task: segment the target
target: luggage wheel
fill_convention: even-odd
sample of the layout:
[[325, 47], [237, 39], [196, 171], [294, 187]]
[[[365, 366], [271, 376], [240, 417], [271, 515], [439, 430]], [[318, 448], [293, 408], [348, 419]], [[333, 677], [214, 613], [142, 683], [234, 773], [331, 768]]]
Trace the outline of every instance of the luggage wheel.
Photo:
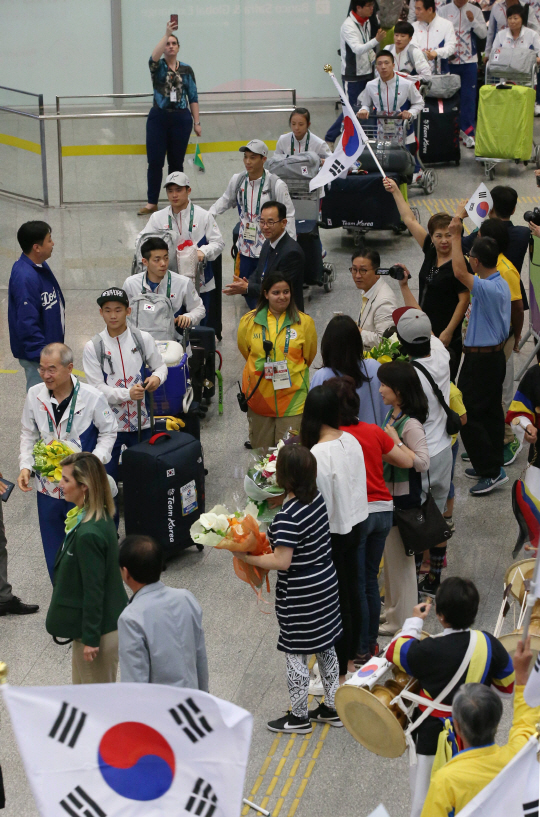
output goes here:
[[336, 276], [334, 268], [332, 264], [328, 263], [323, 263], [323, 282], [324, 292], [329, 293], [332, 289], [332, 285], [335, 280]]
[[196, 544], [196, 547], [199, 552], [202, 552], [204, 548], [205, 547], [201, 544]]
[[421, 183], [423, 189], [424, 195], [429, 195], [433, 192], [437, 185], [438, 180], [435, 171], [431, 169], [426, 169], [424, 172]]
[[533, 156], [533, 161], [535, 162], [537, 170], [538, 169], [540, 169], [540, 145], [534, 145]]

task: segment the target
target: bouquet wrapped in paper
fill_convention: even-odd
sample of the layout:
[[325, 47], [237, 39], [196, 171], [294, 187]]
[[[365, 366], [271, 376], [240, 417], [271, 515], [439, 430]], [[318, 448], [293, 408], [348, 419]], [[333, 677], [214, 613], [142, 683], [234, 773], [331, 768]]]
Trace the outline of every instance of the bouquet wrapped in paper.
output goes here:
[[59, 440], [53, 440], [47, 444], [42, 440], [39, 440], [34, 446], [33, 450], [34, 464], [34, 471], [51, 482], [59, 483], [62, 475], [61, 461], [74, 452], [67, 444]]
[[[190, 534], [193, 541], [197, 544], [236, 552], [250, 553], [252, 555], [262, 555], [273, 552], [265, 533], [260, 530], [259, 525], [256, 519], [258, 509], [254, 503], [249, 503], [244, 512], [231, 514], [224, 506], [217, 505], [209, 512], [204, 514], [190, 527]], [[237, 576], [251, 585], [257, 594], [258, 598], [262, 599], [262, 587], [265, 580], [269, 593], [268, 570], [247, 564], [233, 557], [233, 566]]]

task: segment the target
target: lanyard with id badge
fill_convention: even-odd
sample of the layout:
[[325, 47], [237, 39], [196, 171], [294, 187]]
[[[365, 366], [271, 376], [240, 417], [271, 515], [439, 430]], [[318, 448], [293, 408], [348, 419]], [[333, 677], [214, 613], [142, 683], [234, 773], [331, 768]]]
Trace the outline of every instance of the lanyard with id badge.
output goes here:
[[[263, 171], [259, 188], [255, 213], [254, 215], [249, 209], [248, 211], [247, 191], [249, 184], [248, 177], [246, 180], [244, 190], [244, 210], [246, 218], [258, 218], [260, 211], [260, 206], [262, 193], [264, 186], [266, 174], [264, 170]], [[257, 242], [258, 232], [258, 225], [257, 221], [247, 221], [244, 227], [243, 236], [244, 241], [255, 244]]]
[[[286, 389], [291, 387], [291, 380], [288, 368], [288, 363], [286, 359], [281, 361], [269, 361], [267, 357], [264, 367], [264, 376], [266, 380], [271, 380], [273, 385], [274, 390]], [[291, 335], [291, 328], [287, 326], [284, 354], [287, 355], [289, 347]], [[263, 326], [263, 341], [266, 341], [266, 330]]]

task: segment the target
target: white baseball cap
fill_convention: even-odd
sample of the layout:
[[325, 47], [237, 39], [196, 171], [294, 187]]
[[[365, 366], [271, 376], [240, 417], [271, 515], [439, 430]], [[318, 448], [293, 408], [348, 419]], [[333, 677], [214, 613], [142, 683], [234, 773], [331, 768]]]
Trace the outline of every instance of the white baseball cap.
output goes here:
[[245, 145], [239, 148], [240, 152], [250, 151], [268, 158], [268, 147], [262, 140], [254, 139]]
[[166, 187], [170, 184], [175, 184], [181, 187], [185, 186], [190, 187], [190, 182], [188, 176], [183, 172], [177, 171], [168, 175], [165, 181], [164, 187]]

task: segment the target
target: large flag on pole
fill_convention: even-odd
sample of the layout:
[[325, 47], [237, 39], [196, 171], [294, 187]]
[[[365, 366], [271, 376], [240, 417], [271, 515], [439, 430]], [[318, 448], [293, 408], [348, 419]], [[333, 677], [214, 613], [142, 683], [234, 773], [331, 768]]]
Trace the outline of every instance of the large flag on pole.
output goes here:
[[2, 687], [23, 762], [40, 814], [44, 817], [161, 817], [165, 815], [191, 815], [199, 817], [238, 817], [242, 807], [242, 794], [252, 728], [252, 716], [242, 708], [199, 691], [159, 685], [122, 683], [52, 687]]
[[537, 757], [539, 746], [538, 740], [534, 735], [503, 770], [459, 812], [459, 817], [538, 817], [539, 811], [540, 768]]
[[[342, 101], [344, 119], [342, 136], [335, 150], [325, 161], [318, 174], [311, 181], [309, 187], [311, 191], [330, 183], [350, 168], [362, 153], [368, 140], [342, 88], [331, 70], [327, 70], [329, 66], [324, 68], [334, 82]], [[382, 175], [385, 175], [379, 165]]]

